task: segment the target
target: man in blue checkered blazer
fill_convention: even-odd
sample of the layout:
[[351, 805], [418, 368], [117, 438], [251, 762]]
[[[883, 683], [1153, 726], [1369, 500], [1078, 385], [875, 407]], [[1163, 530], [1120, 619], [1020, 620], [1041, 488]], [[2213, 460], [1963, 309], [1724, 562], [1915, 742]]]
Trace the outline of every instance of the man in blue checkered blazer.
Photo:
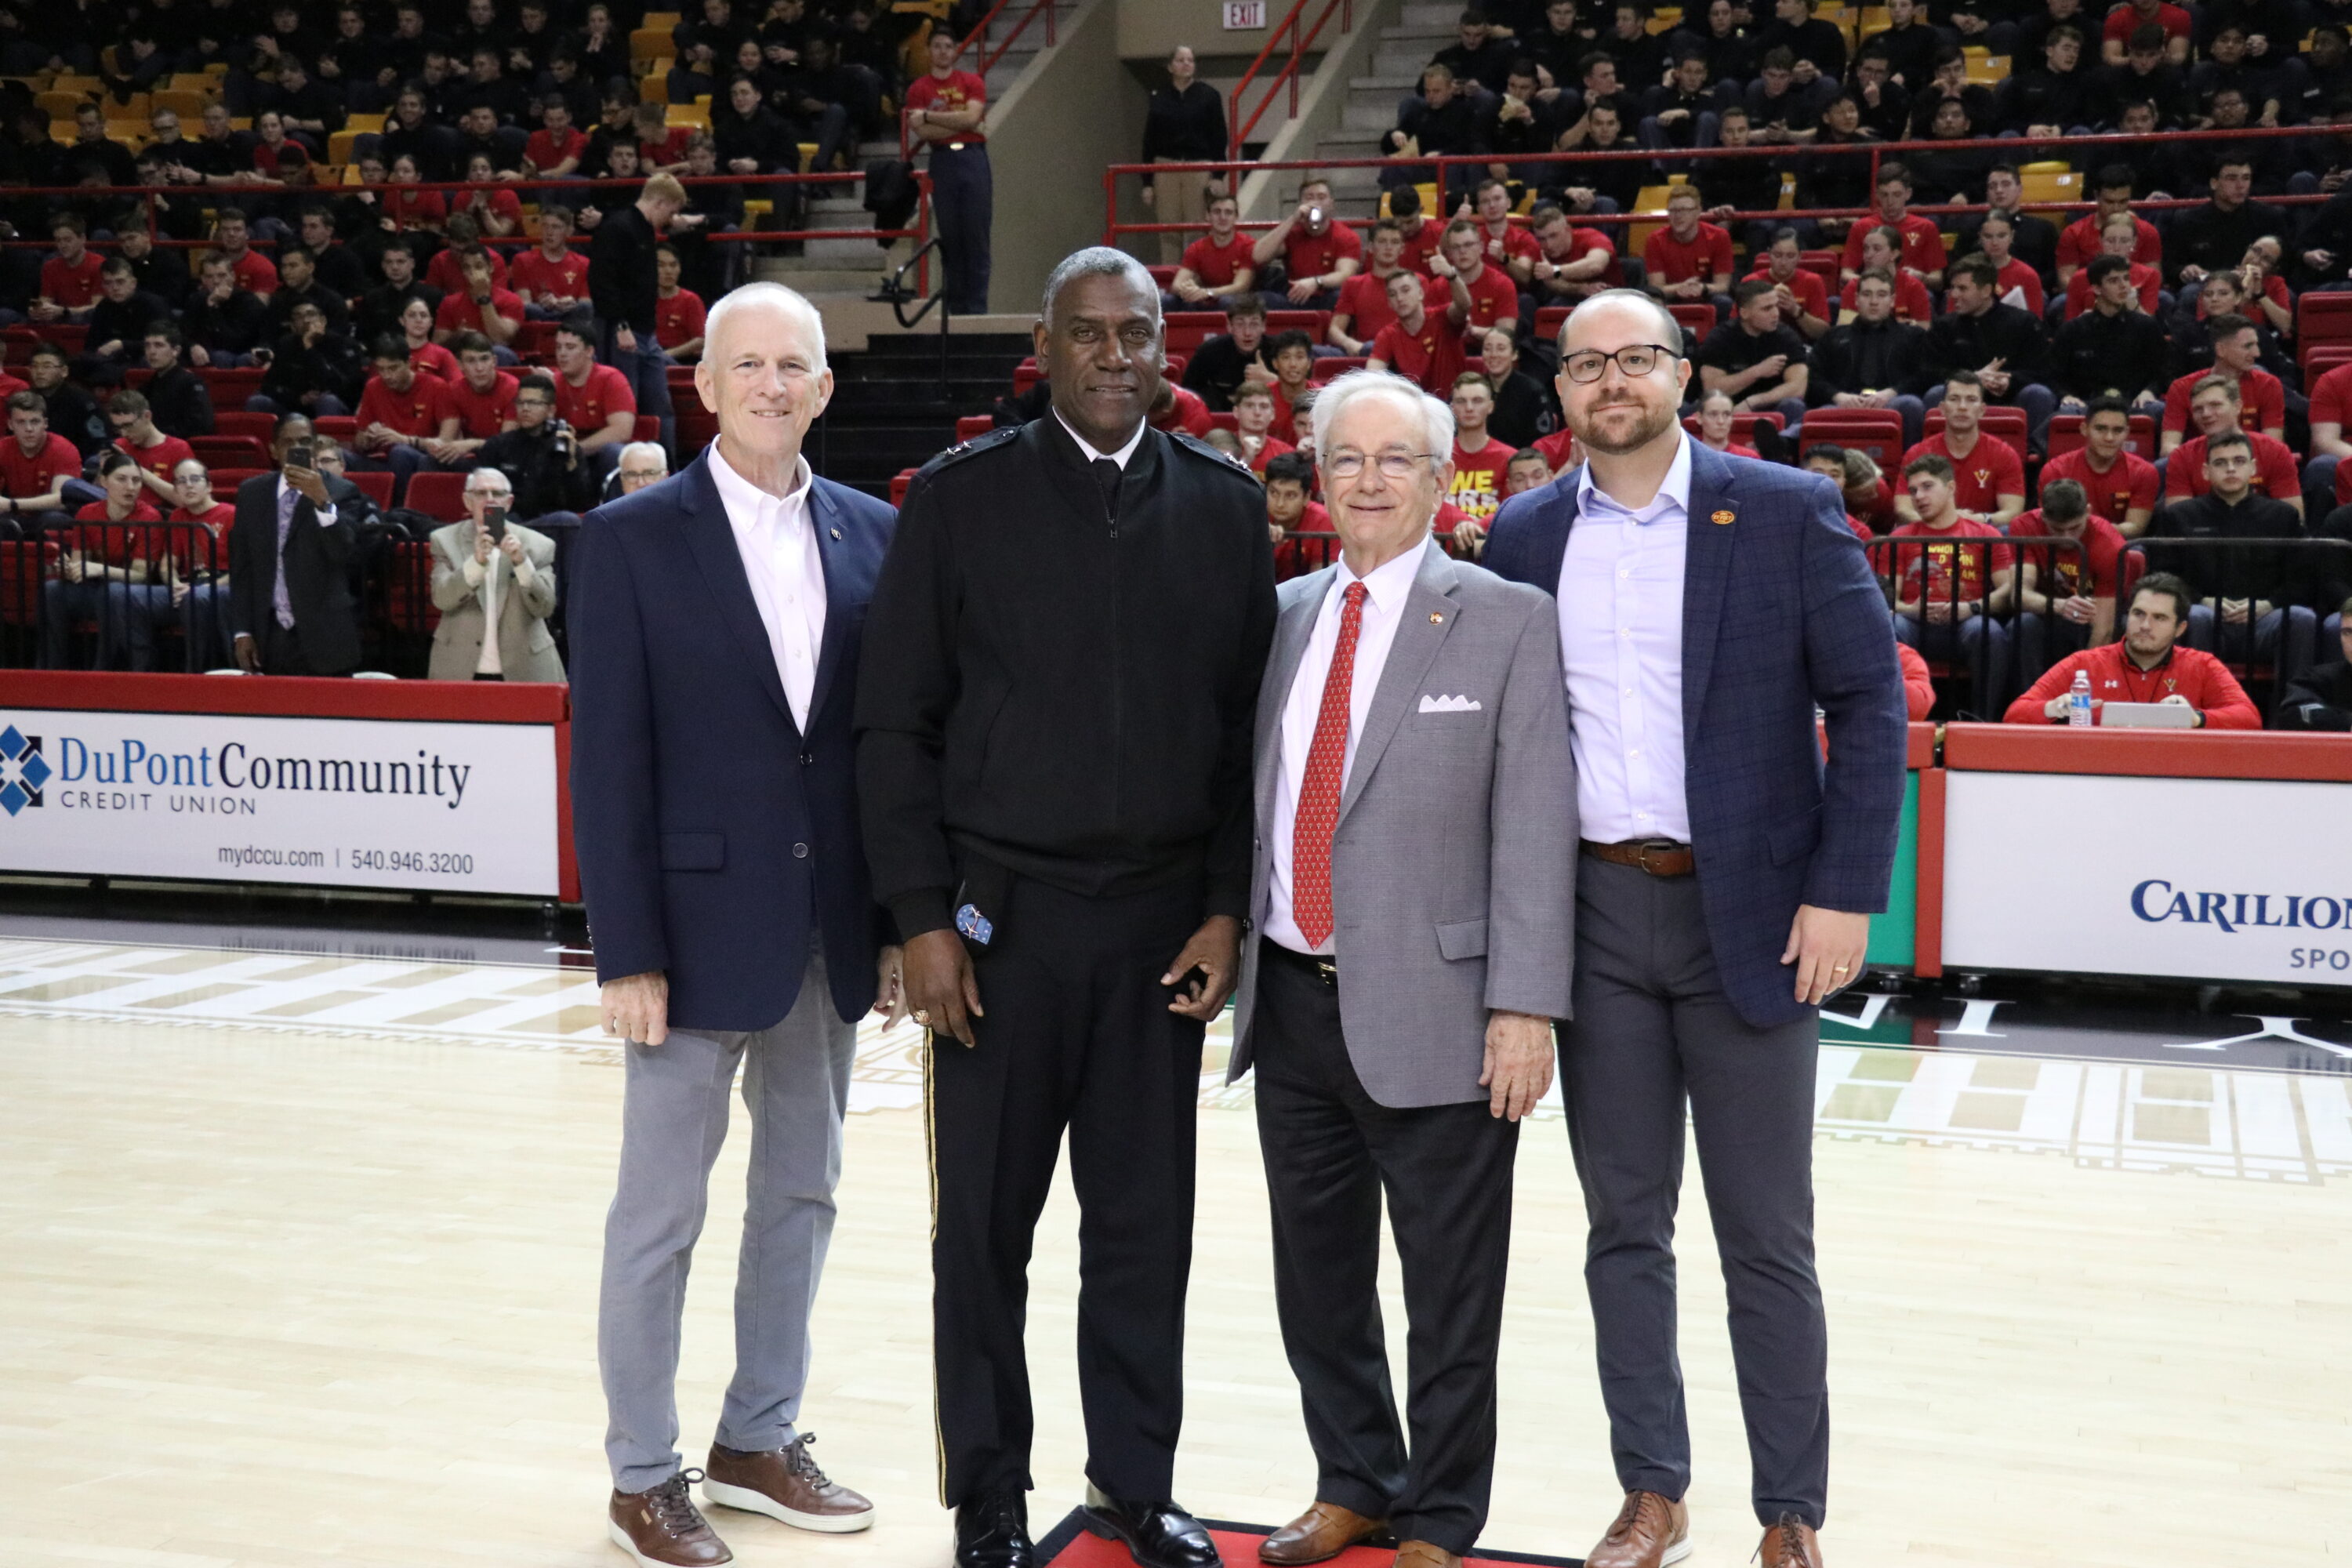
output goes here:
[[[1585, 466], [1509, 502], [1496, 519], [1482, 563], [1500, 575], [1553, 592], [1559, 610], [1582, 839], [1571, 1019], [1560, 1028], [1562, 1092], [1591, 1225], [1586, 1277], [1623, 1506], [1588, 1568], [1656, 1568], [1688, 1555], [1689, 1446], [1676, 1343], [1673, 1234], [1688, 1106], [1722, 1262], [1766, 1568], [1819, 1568], [1828, 1456], [1825, 1323], [1814, 1265], [1811, 1159], [1819, 1003], [1862, 972], [1870, 915], [1885, 908], [1905, 784], [1906, 705], [1887, 608], [1834, 489], [1816, 475], [1713, 452], [1685, 435], [1677, 416], [1692, 373], [1665, 309], [1639, 292], [1612, 289], [1583, 303], [1561, 328], [1559, 394]], [[1827, 722], [1827, 763], [1817, 737], [1816, 710]]]

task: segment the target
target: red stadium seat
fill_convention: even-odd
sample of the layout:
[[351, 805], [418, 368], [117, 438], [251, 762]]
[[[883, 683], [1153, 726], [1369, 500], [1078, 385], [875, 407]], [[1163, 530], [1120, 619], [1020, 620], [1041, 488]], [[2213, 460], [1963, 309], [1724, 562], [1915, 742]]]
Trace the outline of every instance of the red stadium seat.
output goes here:
[[[1165, 346], [1171, 353], [1189, 353], [1211, 336], [1219, 335], [1224, 331], [1225, 318], [1222, 310], [1170, 312], [1164, 317]], [[1269, 320], [1269, 331], [1276, 330]]]
[[266, 442], [249, 435], [237, 434], [215, 436], [191, 437], [189, 444], [194, 454], [209, 469], [221, 467], [241, 468], [268, 467], [271, 459]]
[[1318, 343], [1324, 341], [1331, 312], [1318, 310], [1279, 310], [1268, 311], [1267, 332], [1272, 333], [1290, 330], [1297, 330], [1307, 332], [1311, 340]]
[[27, 539], [0, 542], [0, 623], [31, 627], [39, 618], [44, 581], [58, 575], [60, 545], [54, 538], [35, 542]]
[[1212, 412], [1209, 416], [1212, 429], [1221, 429], [1238, 434], [1239, 428], [1236, 415], [1231, 412]]
[[380, 510], [388, 510], [391, 506], [394, 475], [389, 472], [358, 471], [348, 471], [346, 476], [351, 482], [375, 503]]
[[[1735, 421], [1745, 420], [1748, 422], [1745, 426], [1735, 425], [1735, 437], [1752, 427], [1753, 420], [1759, 418], [1768, 421], [1775, 431], [1785, 430], [1785, 416], [1779, 412], [1769, 411], [1748, 410], [1735, 415]], [[1697, 415], [1685, 416], [1682, 422], [1685, 430], [1695, 437], [1700, 433], [1700, 420]]]
[[1190, 354], [1181, 353], [1169, 353], [1164, 354], [1164, 378], [1170, 381], [1181, 381], [1189, 362]]
[[1171, 289], [1178, 268], [1175, 265], [1152, 265], [1147, 268], [1157, 285], [1163, 290]]
[[912, 479], [919, 470], [909, 468], [900, 471], [891, 479], [889, 499], [895, 508], [903, 505]]
[[431, 597], [430, 585], [433, 563], [429, 542], [403, 539], [394, 544], [395, 563], [388, 577], [385, 616], [394, 626], [407, 632], [428, 635], [436, 629], [440, 613]]
[[231, 368], [205, 367], [196, 373], [206, 385], [216, 405], [241, 409], [245, 399], [259, 392], [265, 371], [255, 367]]
[[1892, 409], [1844, 409], [1827, 407], [1809, 412], [1801, 427], [1799, 458], [1819, 445], [1831, 444], [1864, 452], [1884, 470], [1891, 471], [1900, 460], [1905, 445], [1901, 414]]
[[1349, 372], [1364, 368], [1368, 362], [1365, 356], [1334, 356], [1316, 359], [1310, 373], [1310, 384], [1317, 384], [1327, 383]]
[[1547, 343], [1555, 342], [1559, 329], [1570, 312], [1571, 307], [1549, 305], [1539, 307], [1535, 317], [1534, 329], [1537, 337]]
[[1034, 357], [1023, 359], [1015, 368], [1013, 374], [1013, 387], [1016, 397], [1027, 395], [1045, 377]]
[[[2021, 463], [2028, 458], [2028, 437], [2026, 414], [2022, 409], [1995, 405], [1983, 410], [1982, 432], [1997, 437], [2013, 447]], [[1942, 411], [1940, 407], [1927, 411], [1922, 435], [1931, 438], [1946, 427]]]
[[2345, 363], [2352, 363], [2352, 341], [2322, 341], [2304, 344], [2300, 350], [2299, 360], [2306, 389], [2321, 376]]
[[467, 474], [460, 472], [420, 471], [411, 476], [403, 503], [407, 509], [421, 512], [443, 521], [459, 521], [467, 516], [463, 495]]
[[2297, 303], [2297, 340], [2306, 347], [2315, 342], [2352, 341], [2352, 293], [2310, 292], [2302, 295]]
[[1719, 322], [1713, 306], [1705, 304], [1675, 304], [1669, 307], [1674, 318], [1683, 326], [1703, 340]]
[[224, 500], [232, 500], [236, 489], [247, 479], [272, 473], [273, 469], [266, 468], [219, 468], [211, 470], [209, 475], [215, 497]]
[[[2082, 429], [2085, 416], [2082, 415], [2060, 414], [2053, 416], [2047, 434], [2048, 456], [2053, 459], [2084, 446]], [[2144, 414], [2132, 414], [2125, 449], [2152, 463], [2156, 456], [2157, 436], [2154, 417]]]
[[356, 434], [357, 421], [355, 416], [320, 416], [313, 420], [313, 428], [317, 435], [334, 440], [347, 447], [351, 445]]
[[1842, 256], [1839, 251], [1831, 249], [1817, 249], [1801, 252], [1799, 266], [1803, 269], [1815, 273], [1834, 289], [1838, 286], [1842, 264]]
[[677, 446], [679, 464], [689, 461], [713, 440], [718, 433], [717, 415], [698, 405], [680, 405], [677, 416]]
[[660, 419], [657, 416], [640, 414], [635, 418], [631, 437], [632, 442], [658, 442], [660, 436]]
[[273, 434], [275, 416], [265, 413], [239, 410], [216, 410], [215, 416], [215, 434], [219, 436], [250, 436], [257, 438], [266, 447]]
[[956, 426], [956, 439], [959, 443], [967, 441], [990, 433], [996, 427], [992, 415], [964, 416], [958, 419]]

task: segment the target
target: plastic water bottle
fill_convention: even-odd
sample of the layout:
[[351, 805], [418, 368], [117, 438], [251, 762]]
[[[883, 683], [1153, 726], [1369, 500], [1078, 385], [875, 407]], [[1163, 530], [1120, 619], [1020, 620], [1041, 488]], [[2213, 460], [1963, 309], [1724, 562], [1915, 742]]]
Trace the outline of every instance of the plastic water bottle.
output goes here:
[[2079, 669], [2074, 674], [2068, 698], [2068, 721], [2071, 727], [2090, 727], [2095, 723], [2090, 683], [2086, 670]]

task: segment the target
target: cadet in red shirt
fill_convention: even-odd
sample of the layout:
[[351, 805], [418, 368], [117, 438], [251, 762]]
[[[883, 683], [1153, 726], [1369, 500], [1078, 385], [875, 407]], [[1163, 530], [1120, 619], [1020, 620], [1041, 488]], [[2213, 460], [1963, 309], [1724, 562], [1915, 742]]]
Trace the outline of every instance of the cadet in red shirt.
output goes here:
[[1601, 230], [1573, 226], [1566, 213], [1559, 207], [1547, 204], [1537, 206], [1528, 225], [1538, 245], [1538, 254], [1529, 271], [1537, 309], [1548, 304], [1574, 304], [1605, 288], [1622, 286], [1622, 273], [1612, 239]]
[[2332, 471], [2336, 505], [2352, 502], [2352, 468], [2340, 461], [2352, 454], [2352, 444], [2345, 439], [2347, 426], [2352, 420], [2352, 364], [2342, 364], [2321, 374], [2310, 391], [2308, 411], [2311, 458], [2305, 475], [2305, 489], [2326, 489]]
[[[69, 636], [76, 623], [95, 619], [102, 628], [98, 668], [104, 668], [131, 642], [133, 591], [148, 578], [149, 564], [138, 552], [137, 529], [89, 527], [68, 530], [59, 535], [58, 576], [43, 583], [42, 667], [66, 668]], [[161, 513], [142, 499], [143, 484], [137, 463], [127, 455], [110, 448], [100, 457], [99, 474], [104, 500], [80, 507], [75, 520], [84, 523], [157, 523]]]
[[1447, 322], [1456, 332], [1479, 331], [1496, 324], [1517, 325], [1518, 315], [1518, 294], [1509, 274], [1486, 258], [1478, 226], [1467, 220], [1456, 220], [1446, 228], [1442, 258], [1433, 264], [1436, 276], [1446, 283], [1450, 296], [1445, 313]]
[[[2177, 447], [2168, 456], [2165, 470], [2165, 500], [2192, 500], [2210, 488], [2205, 471], [2205, 448], [2210, 437], [2223, 430], [2242, 429], [2241, 397], [2237, 384], [2221, 375], [2209, 374], [2200, 380], [2190, 394], [2189, 416], [2199, 434]], [[2247, 435], [2255, 463], [2254, 489], [2292, 507], [2301, 515], [2304, 505], [2297, 464], [2291, 451], [2281, 442], [2261, 432]]]
[[616, 368], [596, 363], [592, 330], [575, 320], [559, 327], [554, 337], [558, 374], [554, 377], [556, 416], [570, 425], [583, 460], [589, 462], [600, 483], [617, 464], [620, 449], [632, 439], [638, 405], [626, 377]]
[[1493, 384], [1482, 370], [1460, 372], [1452, 385], [1450, 400], [1457, 430], [1452, 453], [1455, 474], [1445, 497], [1471, 521], [1484, 524], [1498, 510], [1507, 493], [1508, 465], [1517, 450], [1487, 434], [1486, 426], [1496, 405]]
[[[445, 295], [462, 290], [464, 284], [462, 270], [465, 260], [475, 249], [481, 248], [479, 226], [469, 214], [461, 211], [451, 215], [448, 222], [447, 245], [435, 254], [426, 268], [424, 280], [428, 287], [441, 290]], [[510, 285], [507, 261], [495, 251], [484, 249], [491, 267], [491, 281], [496, 288], [506, 289]]]
[[451, 341], [462, 370], [457, 380], [445, 384], [448, 405], [458, 417], [457, 436], [445, 440], [436, 435], [418, 441], [437, 465], [446, 468], [462, 466], [460, 460], [478, 451], [488, 439], [516, 426], [515, 404], [519, 388], [518, 377], [499, 368], [489, 341], [478, 333], [465, 332]]
[[992, 251], [992, 176], [982, 128], [987, 108], [987, 88], [981, 76], [955, 68], [962, 45], [951, 27], [940, 26], [927, 39], [930, 71], [909, 85], [902, 100], [902, 119], [908, 133], [928, 148], [934, 216], [941, 246], [946, 305], [959, 314], [981, 314], [987, 310]]
[[1513, 200], [1509, 188], [1503, 180], [1489, 178], [1477, 185], [1474, 198], [1483, 257], [1487, 264], [1509, 274], [1515, 284], [1523, 284], [1531, 279], [1532, 266], [1542, 251], [1530, 228], [1515, 226], [1511, 221]]
[[1269, 531], [1275, 548], [1275, 573], [1278, 582], [1317, 569], [1328, 563], [1323, 549], [1337, 550], [1333, 542], [1327, 539], [1311, 547], [1288, 536], [1297, 533], [1328, 534], [1332, 530], [1327, 509], [1309, 498], [1314, 480], [1314, 466], [1302, 455], [1293, 452], [1269, 460], [1264, 477]]
[[279, 278], [272, 259], [250, 248], [247, 214], [238, 208], [225, 205], [215, 212], [215, 247], [229, 260], [237, 287], [266, 300], [278, 289]]
[[2166, 35], [2165, 58], [2175, 67], [2185, 67], [2188, 62], [2193, 22], [2189, 12], [2165, 0], [2128, 0], [2107, 13], [2102, 29], [2102, 55], [2105, 65], [2120, 67], [2127, 63], [2129, 40], [2140, 26], [2153, 24], [2161, 27]]
[[1440, 217], [1422, 213], [1418, 193], [1412, 186], [1402, 186], [1390, 191], [1388, 200], [1390, 216], [1397, 222], [1405, 242], [1404, 266], [1425, 274], [1432, 260], [1438, 255], [1445, 224]]
[[2108, 701], [2179, 704], [2196, 710], [2198, 728], [2258, 730], [2262, 717], [2227, 667], [2212, 656], [2181, 645], [2189, 626], [2189, 584], [2170, 574], [2157, 573], [2142, 577], [2134, 588], [2122, 640], [2078, 651], [2051, 668], [2006, 710], [2006, 723], [2069, 723], [2069, 698], [2076, 670], [2088, 672], [2095, 723], [2105, 722], [2102, 710]]
[[0, 442], [0, 515], [35, 520], [65, 508], [73, 493], [86, 498], [91, 488], [79, 479], [82, 458], [71, 441], [48, 430], [46, 404], [37, 394], [26, 390], [10, 395], [6, 402], [9, 438]]
[[1197, 395], [1171, 381], [1162, 379], [1160, 389], [1147, 415], [1147, 422], [1155, 429], [1171, 432], [1181, 432], [1199, 438], [1206, 436], [1213, 427], [1213, 420], [1205, 404]]
[[[1915, 273], [1900, 268], [1896, 261], [1895, 232], [1892, 229], [1873, 226], [1864, 233], [1863, 248], [1865, 272], [1883, 271], [1895, 280], [1893, 316], [1897, 320], [1925, 327], [1933, 320], [1933, 306], [1927, 287]], [[1839, 298], [1841, 311], [1853, 311], [1856, 308], [1859, 281], [1859, 277], [1843, 282]]]
[[2159, 483], [2155, 464], [2125, 449], [2129, 437], [2129, 411], [2121, 399], [2105, 396], [2090, 404], [2083, 425], [2084, 446], [2047, 460], [2041, 475], [2044, 491], [2054, 480], [2069, 479], [2084, 487], [2092, 513], [2113, 522], [2126, 539], [2136, 537], [2146, 528], [2157, 504]]
[[2210, 375], [2234, 376], [2240, 390], [2242, 427], [2265, 435], [2275, 440], [2284, 439], [2285, 409], [2284, 389], [2277, 377], [2259, 368], [2260, 338], [2254, 324], [2242, 315], [2227, 314], [2215, 317], [2208, 325], [2214, 361], [2210, 370], [2190, 373], [2175, 380], [2167, 390], [2161, 424], [2160, 455], [2168, 455], [2187, 436], [2189, 400], [2196, 386]]
[[[1906, 450], [1903, 468], [1907, 478], [1913, 460], [1928, 456], [1941, 458], [1952, 466], [1958, 509], [1998, 529], [2023, 510], [2025, 489], [2022, 459], [2004, 439], [1983, 433], [1980, 422], [1985, 402], [1976, 373], [1962, 368], [1948, 375], [1942, 406], [1947, 427]], [[1897, 510], [1909, 521], [1916, 519], [1906, 504], [1907, 497], [1897, 497]]]
[[1404, 240], [1395, 220], [1382, 219], [1373, 226], [1370, 246], [1370, 264], [1366, 270], [1353, 274], [1342, 284], [1327, 331], [1327, 342], [1348, 355], [1362, 355], [1382, 329], [1397, 319], [1386, 298], [1390, 279], [1411, 269], [1403, 266]]
[[1781, 323], [1799, 330], [1809, 340], [1822, 337], [1834, 322], [1829, 304], [1827, 283], [1818, 273], [1801, 266], [1801, 249], [1794, 228], [1780, 228], [1774, 233], [1768, 252], [1758, 259], [1750, 277], [1771, 282], [1779, 294]]
[[1234, 395], [1233, 410], [1241, 453], [1251, 470], [1263, 476], [1267, 463], [1276, 458], [1296, 450], [1295, 446], [1271, 434], [1276, 412], [1276, 401], [1273, 392], [1262, 383], [1247, 383]]
[[2013, 574], [2013, 552], [2004, 544], [1983, 547], [1958, 544], [1958, 540], [2001, 539], [2000, 530], [1960, 513], [1955, 506], [1952, 464], [1941, 455], [1928, 454], [1907, 459], [1903, 471], [1909, 505], [1909, 519], [1892, 531], [1894, 539], [1945, 542], [1897, 546], [1882, 575], [1895, 586], [1895, 637], [1929, 658], [1961, 661], [1970, 672], [1976, 704], [1979, 709], [2003, 689], [2008, 645], [2007, 630], [1987, 612], [1990, 599], [2007, 593]]
[[130, 456], [140, 467], [148, 501], [162, 508], [176, 501], [174, 473], [179, 463], [195, 456], [187, 441], [163, 434], [153, 423], [151, 405], [143, 394], [132, 388], [113, 393], [107, 405], [108, 420], [118, 435], [113, 446]]
[[[2090, 260], [2104, 253], [2127, 259], [2129, 277], [2141, 312], [2155, 317], [2159, 311], [2162, 279], [2158, 266], [2136, 259], [2138, 221], [2126, 213], [2106, 219], [2098, 237], [2098, 247]], [[2070, 321], [2092, 308], [2093, 288], [2087, 263], [2067, 278], [2063, 318]]]
[[464, 257], [462, 287], [444, 296], [435, 320], [435, 341], [445, 347], [459, 333], [479, 333], [498, 347], [510, 344], [519, 334], [524, 317], [524, 305], [518, 296], [494, 283], [489, 253], [477, 245]]
[[568, 207], [550, 205], [540, 211], [540, 245], [516, 258], [509, 267], [508, 285], [523, 300], [528, 318], [536, 320], [555, 319], [589, 301], [588, 255], [571, 249], [567, 243], [573, 231], [573, 215]]
[[1674, 187], [1667, 199], [1667, 226], [1654, 232], [1644, 244], [1643, 260], [1648, 285], [1669, 302], [1707, 302], [1728, 293], [1733, 268], [1732, 244], [1727, 230], [1700, 219], [1703, 199], [1696, 187], [1687, 184]]
[[588, 136], [572, 124], [569, 103], [560, 92], [551, 92], [541, 102], [541, 129], [531, 132], [526, 142], [524, 158], [528, 172], [537, 177], [562, 177], [574, 173], [588, 146]]
[[701, 296], [680, 286], [681, 261], [673, 247], [664, 244], [656, 247], [656, 340], [672, 363], [693, 363], [700, 358], [704, 345], [707, 311]]
[[1236, 231], [1238, 205], [1232, 193], [1220, 193], [1211, 197], [1205, 209], [1210, 229], [1206, 235], [1191, 242], [1184, 249], [1171, 290], [1178, 309], [1216, 309], [1223, 299], [1249, 291], [1255, 275], [1249, 240]]
[[1422, 280], [1413, 274], [1400, 272], [1390, 280], [1389, 302], [1398, 320], [1382, 329], [1370, 347], [1367, 368], [1392, 370], [1412, 380], [1434, 395], [1447, 394], [1465, 366], [1462, 333], [1443, 317], [1425, 309]]
[[433, 340], [436, 314], [421, 296], [410, 298], [401, 311], [400, 321], [403, 343], [410, 363], [420, 374], [446, 383], [457, 380], [462, 372], [453, 353], [446, 346]]
[[2016, 625], [2025, 672], [2038, 672], [2057, 653], [2106, 641], [2113, 629], [2120, 560], [2126, 542], [2112, 522], [2091, 512], [2084, 488], [2072, 480], [2045, 480], [2041, 507], [2022, 513], [2010, 524], [2011, 539], [2057, 538], [2074, 542], [2078, 551], [2020, 544], [2015, 552], [2020, 573], [2008, 593], [1995, 595], [1995, 611], [2014, 607], [2022, 611]]
[[394, 476], [394, 505], [404, 500], [409, 477], [429, 464], [429, 457], [422, 443], [429, 437], [446, 442], [457, 436], [459, 420], [442, 379], [419, 374], [411, 363], [405, 345], [388, 335], [379, 340], [373, 351], [374, 375], [366, 384], [355, 417], [354, 443], [361, 453], [356, 465], [362, 471], [392, 472]]
[[1940, 286], [1948, 258], [1937, 221], [1906, 210], [1913, 190], [1906, 169], [1898, 162], [1887, 162], [1881, 166], [1875, 187], [1877, 225], [1856, 224], [1848, 233], [1842, 263], [1842, 277], [1851, 282], [1864, 269], [1863, 236], [1874, 226], [1893, 227], [1901, 237], [1897, 264], [1904, 272], [1916, 274], [1928, 288]]
[[1274, 308], [1328, 308], [1336, 302], [1336, 290], [1361, 267], [1363, 243], [1349, 226], [1338, 220], [1330, 186], [1327, 181], [1316, 176], [1302, 183], [1297, 206], [1282, 222], [1260, 237], [1253, 245], [1252, 258], [1261, 276], [1279, 258], [1287, 280], [1284, 294], [1266, 293], [1267, 303]]
[[[2070, 223], [2060, 233], [2054, 264], [2061, 286], [2070, 285], [2074, 273], [2103, 253], [2102, 235], [2105, 224], [2118, 215], [2129, 216], [2134, 192], [2133, 172], [2128, 165], [2117, 163], [2105, 166], [2097, 173], [2096, 209]], [[2134, 217], [2135, 243], [2129, 258], [2134, 263], [2157, 268], [2162, 261], [2161, 234], [2147, 220]]]
[[67, 320], [85, 320], [100, 296], [103, 258], [88, 249], [84, 222], [77, 214], [60, 214], [51, 226], [57, 252], [41, 264], [39, 294], [28, 313], [33, 322], [46, 324]]

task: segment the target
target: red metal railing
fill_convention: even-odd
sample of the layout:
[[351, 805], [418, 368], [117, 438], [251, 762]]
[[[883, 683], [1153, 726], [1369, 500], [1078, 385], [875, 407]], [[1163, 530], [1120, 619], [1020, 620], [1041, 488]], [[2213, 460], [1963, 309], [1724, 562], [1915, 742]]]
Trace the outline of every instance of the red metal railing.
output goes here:
[[[1352, 30], [1352, 0], [1325, 0], [1311, 27], [1304, 26], [1303, 14], [1312, 0], [1295, 0], [1289, 11], [1276, 27], [1233, 91], [1230, 101], [1228, 161], [1238, 165], [1244, 143], [1278, 96], [1287, 93], [1287, 118], [1295, 118], [1298, 110], [1298, 86], [1304, 58], [1337, 12], [1342, 35]], [[1286, 34], [1290, 41], [1288, 56], [1269, 81], [1255, 110], [1243, 113], [1244, 97], [1260, 72], [1280, 47]]]
[[[984, 79], [1042, 11], [1045, 17], [1045, 46], [1050, 47], [1056, 42], [1056, 0], [1032, 0], [1018, 22], [992, 53], [986, 42], [989, 29], [1012, 4], [1012, 0], [997, 0], [959, 46], [956, 60], [960, 65], [967, 52], [972, 56], [976, 72]], [[899, 123], [901, 161], [910, 161], [916, 150], [906, 110], [902, 106]]]

